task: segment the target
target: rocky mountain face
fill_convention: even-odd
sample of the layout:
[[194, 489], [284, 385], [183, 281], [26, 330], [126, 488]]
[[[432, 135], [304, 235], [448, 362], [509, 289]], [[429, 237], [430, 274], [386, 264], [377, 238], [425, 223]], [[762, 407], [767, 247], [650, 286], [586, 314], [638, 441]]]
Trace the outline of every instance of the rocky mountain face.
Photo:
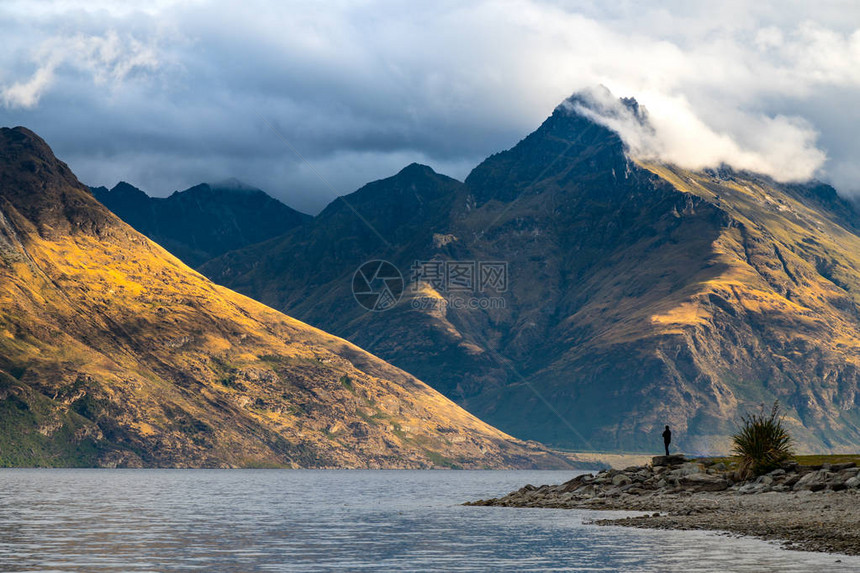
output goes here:
[[[778, 398], [788, 413], [787, 421], [802, 450], [813, 452], [855, 450], [860, 440], [860, 307], [860, 219], [855, 208], [822, 183], [780, 184], [762, 176], [723, 169], [698, 172], [631, 159], [618, 135], [576, 110], [586, 101], [576, 97], [562, 105], [536, 130], [513, 148], [487, 158], [461, 184], [416, 165], [336, 201], [301, 234], [294, 233], [211, 260], [201, 270], [211, 278], [355, 342], [417, 376], [484, 419], [514, 435], [575, 449], [645, 451], [660, 448], [663, 424], [672, 425], [677, 445], [689, 452], [724, 452], [740, 414]], [[507, 284], [464, 288], [461, 281], [424, 280], [408, 285], [400, 304], [384, 312], [367, 312], [351, 298], [352, 272], [369, 259], [386, 259], [399, 267], [409, 284], [418, 261], [456, 270], [464, 263], [505, 262]], [[635, 102], [625, 102], [643, 122]], [[319, 270], [305, 273], [319, 259]]]
[[243, 184], [235, 179], [218, 184], [201, 183], [184, 191], [177, 191], [165, 198], [154, 198], [126, 182], [121, 182], [109, 190], [104, 187], [91, 188], [93, 195], [105, 206], [134, 228], [163, 246], [190, 266], [198, 266], [208, 260], [232, 250], [264, 241], [283, 234], [312, 218], [289, 207], [260, 190]]
[[256, 467], [571, 467], [565, 459], [513, 438], [485, 424], [415, 378], [346, 341], [315, 329], [205, 279], [101, 206], [38, 136], [21, 127], [0, 130], [0, 466]]

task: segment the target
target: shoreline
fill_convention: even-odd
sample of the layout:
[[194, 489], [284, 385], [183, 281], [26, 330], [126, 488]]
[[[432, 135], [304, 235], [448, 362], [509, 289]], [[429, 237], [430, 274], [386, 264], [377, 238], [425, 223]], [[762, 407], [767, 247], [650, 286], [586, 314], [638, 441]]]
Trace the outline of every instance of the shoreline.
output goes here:
[[860, 469], [852, 463], [802, 467], [792, 461], [769, 474], [748, 481], [735, 481], [732, 473], [721, 464], [685, 459], [681, 456], [659, 456], [654, 458], [651, 465], [605, 470], [594, 475], [586, 473], [560, 485], [526, 486], [503, 497], [466, 503], [463, 505], [480, 506], [636, 511], [645, 515], [615, 519], [594, 519], [594, 524], [654, 529], [699, 530], [724, 532], [780, 542], [782, 548], [860, 556]]

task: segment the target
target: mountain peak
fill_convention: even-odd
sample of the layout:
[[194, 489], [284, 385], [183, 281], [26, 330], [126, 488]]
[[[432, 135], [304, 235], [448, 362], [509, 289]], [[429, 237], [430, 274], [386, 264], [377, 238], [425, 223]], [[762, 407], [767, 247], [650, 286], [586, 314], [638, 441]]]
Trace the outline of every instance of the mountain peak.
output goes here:
[[413, 162], [405, 167], [399, 172], [397, 173], [396, 177], [405, 177], [428, 176], [438, 175], [432, 168], [426, 165]]
[[266, 240], [285, 233], [309, 220], [309, 216], [294, 210], [262, 191], [235, 179], [229, 179], [215, 184], [201, 183], [182, 191], [174, 191], [168, 198], [150, 197], [140, 190], [124, 182], [120, 182], [109, 192], [96, 188], [92, 189], [93, 195], [107, 207], [134, 228], [163, 245], [186, 263], [196, 266], [211, 258], [241, 247]]
[[36, 134], [27, 128], [22, 126], [17, 126], [12, 128], [4, 127], [0, 128], [0, 136], [3, 140], [3, 148], [7, 148], [11, 145], [15, 145], [21, 148], [32, 150], [34, 152], [39, 152], [42, 156], [53, 155], [50, 148], [44, 140]]
[[148, 195], [140, 189], [124, 181], [119, 181], [109, 192], [113, 194], [134, 197], [148, 198]]
[[[80, 183], [65, 163], [57, 159], [48, 144], [38, 135], [26, 128], [19, 126], [14, 128], [0, 128], [0, 205], [6, 215], [16, 213], [22, 216], [44, 236], [84, 229], [92, 231], [110, 221], [111, 217], [93, 198], [88, 189]], [[25, 225], [24, 221], [18, 220], [18, 225]]]
[[641, 129], [647, 129], [645, 110], [632, 98], [618, 100], [605, 88], [601, 87], [576, 93], [564, 100], [540, 126], [511, 149], [492, 155], [470, 173], [466, 181], [478, 205], [493, 199], [506, 202], [527, 194], [537, 193], [557, 182], [569, 187], [573, 178], [594, 180], [598, 178], [603, 180], [598, 186], [605, 190], [623, 182], [617, 175], [627, 173], [627, 147], [619, 134], [622, 126], [632, 122], [639, 124]]
[[603, 85], [580, 91], [573, 94], [556, 107], [556, 112], [564, 112], [576, 114], [591, 120], [603, 120], [598, 122], [607, 126], [607, 120], [611, 119], [629, 121], [634, 121], [644, 126], [648, 124], [648, 118], [647, 109], [643, 106], [633, 97], [617, 97]]
[[235, 192], [240, 191], [252, 193], [262, 192], [262, 190], [252, 185], [246, 183], [234, 177], [215, 182], [207, 183], [210, 189], [218, 191], [223, 190], [227, 190]]
[[[12, 128], [0, 127], [0, 161], [6, 168], [5, 173], [10, 176], [13, 167], [22, 166], [25, 172], [35, 173], [48, 164], [60, 163], [55, 157], [51, 149], [43, 139], [29, 129], [21, 126]], [[61, 175], [70, 176], [71, 172], [66, 168]]]

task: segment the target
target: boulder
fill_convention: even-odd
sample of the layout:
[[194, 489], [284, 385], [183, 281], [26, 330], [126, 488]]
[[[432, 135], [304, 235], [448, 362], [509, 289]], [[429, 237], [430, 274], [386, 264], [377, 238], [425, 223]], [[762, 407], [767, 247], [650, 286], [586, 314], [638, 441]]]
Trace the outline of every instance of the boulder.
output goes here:
[[793, 489], [795, 491], [801, 491], [805, 490], [812, 491], [819, 491], [826, 488], [828, 480], [832, 475], [829, 471], [822, 469], [822, 470], [811, 472], [804, 475], [794, 484]]
[[789, 473], [796, 472], [799, 470], [799, 463], [795, 461], [791, 460], [792, 461], [786, 461], [781, 464], [782, 469]]
[[685, 476], [679, 481], [681, 485], [695, 492], [705, 492], [722, 491], [728, 489], [729, 485], [728, 481], [720, 477], [703, 473], [698, 473]]
[[620, 474], [612, 477], [612, 486], [623, 486], [628, 485], [632, 483], [632, 479], [628, 476], [624, 474]]
[[826, 483], [826, 487], [831, 490], [836, 491], [840, 491], [846, 489], [847, 487], [844, 479], [838, 476], [836, 476], [829, 479]]
[[833, 464], [830, 467], [830, 471], [835, 472], [840, 472], [840, 471], [856, 467], [856, 462], [845, 462], [847, 463]]
[[845, 482], [845, 486], [848, 488], [855, 489], [859, 487], [860, 487], [860, 477], [855, 476], [850, 478]]
[[752, 494], [761, 493], [769, 487], [763, 484], [749, 483], [742, 486], [738, 489], [738, 493], [743, 494]]
[[687, 462], [682, 464], [678, 470], [682, 476], [694, 474], [702, 473], [702, 468], [699, 463], [693, 462]]
[[684, 464], [687, 460], [683, 455], [679, 454], [673, 454], [675, 455], [663, 456], [656, 456], [652, 458], [652, 466], [655, 467], [666, 466], [679, 465]]

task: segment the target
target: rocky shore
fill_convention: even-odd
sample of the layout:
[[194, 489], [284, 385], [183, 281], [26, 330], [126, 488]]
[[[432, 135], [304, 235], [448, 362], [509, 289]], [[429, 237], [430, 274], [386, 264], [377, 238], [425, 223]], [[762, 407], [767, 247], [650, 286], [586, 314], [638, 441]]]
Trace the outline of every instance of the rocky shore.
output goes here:
[[786, 548], [860, 555], [860, 468], [853, 463], [813, 466], [802, 466], [790, 461], [768, 474], [749, 480], [739, 480], [724, 464], [706, 460], [689, 460], [681, 456], [658, 456], [648, 465], [601, 471], [595, 475], [585, 473], [561, 485], [526, 486], [501, 498], [471, 502], [465, 505], [511, 507], [574, 508], [600, 510], [625, 510], [647, 512], [642, 515], [623, 519], [596, 520], [597, 524], [663, 529], [691, 529], [716, 530], [780, 541]]

